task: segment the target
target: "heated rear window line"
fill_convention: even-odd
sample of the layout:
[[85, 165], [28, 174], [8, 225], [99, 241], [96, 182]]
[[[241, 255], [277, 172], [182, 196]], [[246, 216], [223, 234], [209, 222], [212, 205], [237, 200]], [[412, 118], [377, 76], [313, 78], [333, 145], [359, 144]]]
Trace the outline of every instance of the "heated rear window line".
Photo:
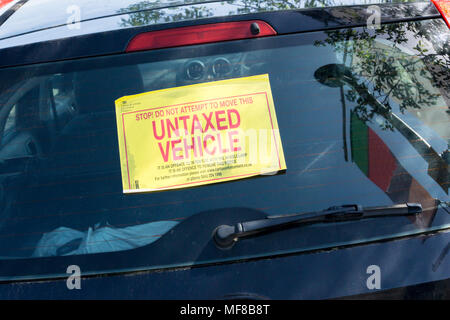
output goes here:
[[[197, 198], [194, 200], [179, 200], [171, 202], [161, 203], [155, 203], [143, 205], [132, 206], [128, 206], [117, 208], [110, 208], [111, 212], [114, 211], [120, 211], [125, 210], [142, 208], [157, 207], [171, 205], [181, 205], [186, 203], [190, 203], [201, 202], [207, 200], [213, 200], [230, 198], [243, 197], [251, 194], [242, 193], [238, 195], [229, 195], [218, 197], [201, 198]], [[362, 182], [365, 180], [359, 177], [358, 178], [354, 178], [343, 181], [342, 179], [335, 180], [325, 183], [321, 183], [309, 185], [302, 185], [293, 187], [281, 188], [274, 190], [265, 190], [260, 193], [267, 193], [271, 194], [276, 193], [280, 193], [292, 190], [307, 189], [311, 189], [325, 187], [333, 185], [338, 185], [344, 182], [351, 183], [355, 183]], [[27, 216], [10, 218], [4, 219], [11, 221], [19, 220], [38, 219], [53, 217], [76, 216], [88, 214], [102, 213], [104, 210], [95, 210], [87, 211], [83, 211], [67, 212], [56, 214], [50, 214], [38, 216]], [[392, 191], [401, 191], [404, 189], [396, 189]], [[402, 173], [395, 175], [401, 177]]]
[[[15, 205], [23, 205], [37, 203], [52, 203], [60, 201], [77, 200], [79, 199], [79, 196], [73, 196], [71, 197], [59, 197], [51, 198], [43, 200], [41, 199], [36, 200], [20, 201], [16, 201], [12, 203]], [[319, 171], [323, 171], [335, 169], [339, 169], [346, 168], [349, 164], [344, 164], [346, 165], [332, 166], [320, 168], [312, 168], [305, 170], [293, 170], [291, 174], [300, 173], [305, 173]], [[441, 166], [436, 167], [430, 167], [426, 169], [415, 170], [407, 172], [403, 172], [397, 173], [392, 175], [393, 177], [398, 176], [408, 175], [416, 173], [425, 173], [438, 170], [444, 168]], [[101, 198], [115, 195], [120, 195], [122, 192], [106, 192], [104, 193], [90, 193], [84, 196], [83, 199], [97, 198]], [[185, 201], [179, 201], [181, 204]], [[199, 200], [204, 200], [203, 198]]]
[[[114, 227], [124, 227], [137, 225], [155, 222], [185, 220], [188, 217], [177, 217], [175, 218], [170, 218], [154, 220], [142, 221], [130, 223], [122, 224], [115, 224]], [[35, 235], [43, 235], [49, 231], [34, 231], [36, 232], [22, 233], [8, 234], [4, 234], [0, 235], [0, 238], [23, 237]], [[254, 208], [257, 210], [267, 211], [269, 209], [273, 210], [276, 209], [291, 207], [298, 206], [298, 204], [292, 205], [294, 204], [286, 204], [282, 205], [279, 205], [260, 208]], [[370, 198], [372, 194], [371, 192], [358, 193], [359, 197], [364, 198]], [[319, 201], [307, 201], [301, 204], [318, 204], [324, 201]], [[399, 188], [394, 190], [395, 192], [406, 191], [410, 188]], [[55, 230], [51, 232], [66, 232], [64, 231], [58, 231]], [[336, 198], [336, 202], [340, 199]]]

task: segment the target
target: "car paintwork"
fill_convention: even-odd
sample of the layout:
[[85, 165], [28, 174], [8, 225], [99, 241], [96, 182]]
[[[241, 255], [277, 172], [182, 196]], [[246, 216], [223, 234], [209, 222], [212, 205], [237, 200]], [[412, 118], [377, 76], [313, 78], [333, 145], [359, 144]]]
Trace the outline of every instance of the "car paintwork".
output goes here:
[[[124, 299], [229, 299], [235, 297], [251, 299], [325, 299], [375, 293], [381, 295], [384, 290], [403, 287], [404, 289], [388, 298], [414, 298], [413, 294], [405, 287], [414, 286], [418, 284], [448, 279], [450, 275], [450, 259], [447, 254], [450, 241], [450, 233], [446, 231], [440, 233], [382, 242], [293, 255], [198, 267], [173, 269], [162, 272], [144, 272], [81, 278], [81, 290], [67, 290], [66, 279], [49, 281], [19, 282], [0, 285], [0, 297], [10, 299]], [[366, 269], [371, 265], [378, 265], [381, 270], [381, 289], [368, 289], [366, 283], [369, 276]], [[441, 293], [435, 290], [433, 285], [430, 292], [419, 292], [422, 298], [438, 297], [446, 294], [446, 286]]]

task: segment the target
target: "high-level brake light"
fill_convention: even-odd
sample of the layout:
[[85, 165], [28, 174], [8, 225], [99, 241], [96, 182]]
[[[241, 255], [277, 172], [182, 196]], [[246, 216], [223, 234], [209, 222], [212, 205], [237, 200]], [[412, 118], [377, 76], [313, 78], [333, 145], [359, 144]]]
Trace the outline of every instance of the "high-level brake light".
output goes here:
[[450, 0], [432, 0], [432, 1], [436, 7], [443, 17], [447, 24], [450, 29]]
[[196, 26], [181, 27], [172, 29], [148, 32], [136, 35], [129, 43], [126, 49], [127, 52], [182, 46], [232, 40], [244, 39], [276, 35], [276, 31], [266, 22], [257, 20], [250, 21], [228, 22]]
[[0, 8], [13, 1], [14, 0], [0, 0]]

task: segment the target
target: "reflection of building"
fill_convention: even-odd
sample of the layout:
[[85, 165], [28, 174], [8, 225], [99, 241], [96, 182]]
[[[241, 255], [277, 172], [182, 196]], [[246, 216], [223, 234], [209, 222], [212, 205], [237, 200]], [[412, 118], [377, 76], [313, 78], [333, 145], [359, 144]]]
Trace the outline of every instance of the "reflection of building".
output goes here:
[[[373, 85], [372, 91], [378, 93], [380, 97], [372, 97], [368, 89], [358, 84], [358, 80], [351, 74], [361, 72], [362, 76], [370, 79], [374, 76], [364, 71], [365, 61], [357, 55], [353, 55], [352, 64], [352, 73], [348, 69], [346, 81], [360, 96], [371, 96], [367, 103], [374, 110], [382, 111], [382, 115], [388, 123], [405, 137], [413, 147], [428, 164], [427, 174], [448, 194], [449, 174], [448, 161], [445, 155], [449, 151], [437, 148], [429, 141], [430, 135], [424, 136], [424, 132], [431, 131], [436, 133], [435, 137], [446, 142], [450, 137], [450, 127], [447, 122], [450, 118], [446, 104], [446, 94], [442, 94], [448, 90], [448, 84], [440, 78], [447, 73], [441, 69], [439, 62], [430, 57], [437, 52], [431, 44], [424, 41], [419, 43], [415, 37], [408, 37], [407, 41], [396, 43], [391, 40], [381, 39], [365, 44], [364, 48], [370, 48], [381, 61], [387, 57], [390, 69], [375, 66], [371, 72], [376, 75], [376, 80], [380, 82]], [[418, 124], [417, 128], [409, 121], [405, 122], [396, 113], [406, 114]], [[422, 50], [431, 54], [424, 58], [419, 56]], [[393, 75], [384, 78], [382, 74], [389, 72]]]
[[[342, 100], [343, 114], [343, 131], [344, 151], [346, 162], [350, 158], [369, 179], [389, 196], [394, 203], [417, 202], [422, 204], [424, 211], [420, 221], [415, 222], [420, 226], [430, 226], [437, 209], [437, 202], [424, 187], [404, 167], [382, 139], [368, 124], [365, 120], [372, 118], [371, 114], [377, 115], [379, 120], [384, 119], [384, 125], [392, 129], [392, 135], [401, 135], [408, 141], [410, 145], [428, 165], [427, 174], [438, 183], [441, 189], [448, 194], [448, 152], [439, 155], [426, 140], [389, 108], [377, 100], [369, 91], [365, 85], [360, 84], [350, 68], [342, 64], [329, 64], [318, 69], [315, 73], [315, 77], [320, 83], [332, 87], [340, 87]], [[347, 112], [344, 100], [350, 96], [358, 97], [357, 104], [350, 113], [350, 119], [347, 120]], [[343, 90], [344, 86], [351, 89], [344, 95]], [[348, 125], [349, 120], [349, 135], [346, 129]], [[376, 89], [383, 92], [382, 88]]]
[[390, 197], [394, 203], [411, 202], [421, 203], [424, 209], [421, 221], [417, 222], [421, 226], [426, 227], [430, 226], [435, 214], [437, 210], [437, 205], [436, 201], [429, 193], [400, 163], [380, 137], [363, 121], [352, 110], [350, 118], [350, 138], [351, 154], [352, 160], [367, 177]]

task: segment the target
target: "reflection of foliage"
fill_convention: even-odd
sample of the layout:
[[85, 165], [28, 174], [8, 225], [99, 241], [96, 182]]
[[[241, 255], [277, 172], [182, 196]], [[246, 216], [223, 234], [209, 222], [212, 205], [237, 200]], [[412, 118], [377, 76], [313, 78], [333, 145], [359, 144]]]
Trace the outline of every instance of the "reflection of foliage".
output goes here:
[[[152, 2], [148, 1], [143, 1], [138, 3], [131, 5], [126, 8], [119, 10], [118, 13], [127, 13], [131, 11], [132, 12], [127, 20], [122, 18], [121, 26], [136, 26], [159, 22], [158, 21], [161, 19], [161, 12], [158, 10], [147, 10], [149, 6]], [[161, 1], [157, 0], [156, 2], [158, 3]]]
[[[329, 0], [293, 0], [289, 1], [283, 0], [269, 0], [265, 1], [251, 0], [241, 0], [241, 8], [237, 9], [237, 13], [245, 13], [256, 10], [257, 11], [285, 10], [292, 9], [317, 7], [330, 6], [337, 1]], [[229, 3], [235, 3], [235, 1], [229, 1]]]
[[[128, 18], [121, 18], [121, 26], [140, 26], [155, 23], [161, 23], [202, 18], [212, 16], [216, 9], [224, 16], [236, 14], [243, 14], [257, 12], [283, 10], [293, 10], [305, 8], [332, 7], [349, 4], [347, 0], [231, 0], [217, 1], [217, 3], [210, 3], [206, 0], [193, 0], [167, 1], [155, 0], [153, 1], [145, 0], [131, 5], [118, 11], [118, 13], [128, 14]], [[365, 0], [366, 4], [374, 3], [379, 4], [380, 0]], [[409, 0], [395, 0], [392, 2], [401, 2]]]
[[[338, 6], [347, 5], [350, 3], [344, 0], [246, 0], [234, 1], [226, 1], [229, 3], [240, 7], [236, 12], [240, 14], [251, 12], [260, 11], [291, 10], [306, 8], [334, 7]], [[364, 4], [372, 4], [370, 3], [379, 4], [381, 1], [373, 0], [366, 0]], [[405, 2], [408, 0], [397, 0], [391, 2]]]
[[[402, 112], [406, 109], [419, 109], [437, 104], [441, 96], [450, 104], [450, 77], [448, 70], [450, 66], [449, 40], [435, 38], [448, 32], [442, 29], [442, 21], [435, 20], [425, 24], [419, 21], [400, 24], [386, 24], [375, 30], [366, 28], [327, 31], [327, 39], [315, 45], [329, 45], [343, 57], [344, 63], [351, 68], [353, 76], [357, 79], [358, 90], [348, 88], [345, 94], [347, 99], [357, 103], [355, 110], [362, 120], [372, 120], [377, 113], [386, 117], [392, 110], [391, 101], [397, 102]], [[192, 20], [212, 16], [219, 7], [221, 15], [312, 7], [330, 7], [344, 4], [342, 0], [231, 0], [210, 4], [198, 0], [172, 1], [166, 2], [145, 0], [129, 6], [119, 11], [119, 13], [129, 13], [120, 23], [124, 26], [135, 26], [186, 20]], [[332, 15], [326, 14], [317, 16], [317, 12], [310, 11], [311, 17], [327, 23], [338, 17], [343, 20], [355, 18], [356, 10], [367, 10], [364, 8], [335, 11]], [[410, 7], [391, 6], [385, 9], [389, 16], [403, 17], [406, 13], [411, 16], [415, 14]], [[380, 102], [376, 106], [367, 103], [370, 96]], [[386, 128], [392, 128], [386, 121], [382, 126]], [[365, 91], [370, 92], [369, 96], [360, 93]], [[380, 39], [386, 40], [384, 44]], [[406, 54], [403, 48], [407, 48]]]
[[[142, 1], [120, 10], [119, 13], [129, 13], [128, 18], [121, 18], [121, 25], [125, 27], [128, 26], [138, 26], [156, 23], [172, 22], [184, 20], [193, 20], [210, 16], [212, 13], [211, 9], [200, 5], [178, 6], [163, 8], [164, 6], [160, 0], [154, 1]], [[150, 9], [153, 8], [157, 8], [162, 7], [161, 9]]]
[[[444, 21], [436, 20], [383, 25], [376, 29], [361, 28], [330, 31], [326, 32], [327, 37], [322, 41], [316, 41], [315, 46], [326, 46], [334, 50], [340, 63], [328, 64], [316, 70], [315, 77], [320, 83], [332, 87], [340, 87], [342, 96], [355, 104], [352, 110], [363, 123], [375, 120], [383, 130], [395, 130], [401, 133], [428, 164], [428, 175], [440, 185], [447, 194], [449, 177], [448, 165], [449, 149], [438, 152], [412, 128], [398, 116], [397, 111], [403, 112], [407, 110], [419, 116], [423, 113], [423, 123], [429, 125], [444, 139], [449, 139], [448, 116], [443, 110], [446, 98], [447, 109], [450, 104], [448, 94], [450, 90], [450, 53], [448, 31]], [[433, 123], [434, 119], [439, 119], [436, 127]], [[442, 116], [447, 119], [439, 120]], [[394, 108], [397, 104], [399, 109]]]
[[[360, 30], [350, 29], [326, 32], [328, 37], [323, 41], [317, 41], [315, 45], [320, 46], [331, 45], [338, 54], [342, 56], [343, 62], [350, 67], [354, 81], [352, 88], [346, 91], [346, 98], [357, 104], [354, 110], [362, 120], [368, 121], [378, 114], [386, 117], [392, 110], [391, 101], [397, 101], [402, 112], [407, 108], [412, 109], [418, 109], [434, 105], [442, 94], [449, 91], [449, 75], [448, 70], [450, 66], [449, 47], [449, 42], [435, 37], [444, 34], [441, 23], [431, 22], [426, 24], [427, 28], [420, 22], [411, 22], [404, 24], [386, 24], [375, 30], [364, 28]], [[367, 100], [374, 98], [379, 101], [378, 107]], [[386, 121], [381, 126], [392, 129], [392, 125]], [[414, 54], [404, 53], [405, 47]], [[360, 94], [365, 91], [371, 94]], [[442, 91], [438, 94], [436, 88]], [[351, 61], [347, 60], [350, 55]], [[384, 43], [380, 39], [386, 40]], [[368, 105], [372, 106], [369, 110]]]

